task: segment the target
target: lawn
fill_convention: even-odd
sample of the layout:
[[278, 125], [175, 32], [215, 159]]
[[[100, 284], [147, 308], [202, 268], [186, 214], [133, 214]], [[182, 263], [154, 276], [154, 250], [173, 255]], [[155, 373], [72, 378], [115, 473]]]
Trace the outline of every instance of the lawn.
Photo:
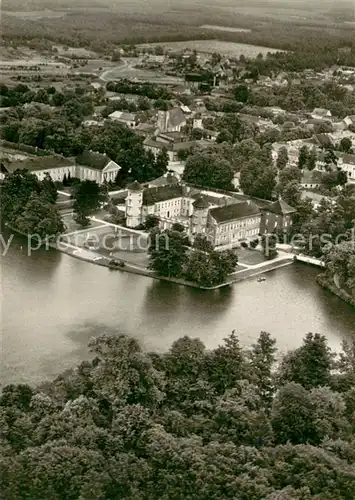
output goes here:
[[242, 248], [241, 248], [237, 250], [239, 261], [241, 264], [245, 264], [251, 266], [259, 264], [267, 261], [268, 260], [261, 252], [257, 250], [253, 250]]

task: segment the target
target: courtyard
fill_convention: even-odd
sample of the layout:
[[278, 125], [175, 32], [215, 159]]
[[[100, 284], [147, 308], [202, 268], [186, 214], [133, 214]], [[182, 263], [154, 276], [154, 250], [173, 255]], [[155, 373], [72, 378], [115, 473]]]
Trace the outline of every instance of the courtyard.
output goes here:
[[97, 221], [92, 221], [92, 225], [89, 228], [76, 230], [63, 236], [62, 240], [70, 245], [89, 250], [105, 257], [124, 261], [131, 264], [146, 268], [149, 263], [149, 258], [147, 253], [148, 243], [148, 235], [141, 232], [134, 231], [109, 224], [101, 224]]

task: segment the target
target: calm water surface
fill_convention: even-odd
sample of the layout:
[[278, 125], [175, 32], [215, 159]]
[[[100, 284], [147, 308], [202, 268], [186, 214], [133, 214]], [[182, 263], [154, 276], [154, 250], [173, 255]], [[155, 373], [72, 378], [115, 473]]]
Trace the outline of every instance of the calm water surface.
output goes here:
[[129, 334], [139, 339], [145, 348], [163, 351], [176, 339], [184, 335], [200, 338], [209, 349], [217, 346], [234, 328], [243, 344], [248, 345], [256, 339], [261, 330], [269, 331], [276, 339], [281, 352], [299, 346], [305, 334], [310, 331], [326, 335], [332, 348], [337, 349], [343, 339], [350, 339], [355, 336], [355, 310], [329, 293], [325, 292], [315, 283], [316, 269], [300, 264], [290, 266], [267, 274], [267, 281], [259, 284], [254, 278], [217, 291], [201, 291], [126, 273], [116, 272], [78, 260], [53, 250], [41, 250], [28, 257], [25, 247], [21, 250], [21, 239], [16, 239], [1, 264], [2, 345], [0, 375], [0, 384], [15, 382], [35, 383], [56, 375], [88, 356], [87, 343], [91, 337], [105, 331]]

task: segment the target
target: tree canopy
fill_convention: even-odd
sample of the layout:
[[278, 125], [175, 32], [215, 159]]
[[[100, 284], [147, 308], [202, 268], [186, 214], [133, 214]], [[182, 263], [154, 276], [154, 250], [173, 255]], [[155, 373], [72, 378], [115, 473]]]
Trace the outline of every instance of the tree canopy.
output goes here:
[[211, 152], [200, 152], [189, 156], [183, 175], [183, 179], [187, 182], [200, 186], [224, 189], [231, 189], [234, 173], [230, 163], [224, 158], [217, 153]]
[[[200, 340], [185, 336], [175, 341], [166, 353], [145, 352], [135, 339], [120, 335], [102, 335], [90, 341], [91, 358], [36, 388], [24, 384], [3, 386], [0, 395], [1, 449], [0, 472], [4, 499], [25, 500], [54, 498], [59, 500], [104, 499], [192, 499], [196, 500], [240, 498], [260, 500], [309, 498], [333, 500], [352, 500], [355, 495], [355, 457], [354, 424], [355, 396], [354, 387], [339, 383], [340, 379], [355, 380], [354, 346], [346, 345], [339, 358], [339, 374], [333, 374], [329, 363], [333, 358], [323, 337], [309, 334], [300, 348], [287, 356], [278, 370], [275, 341], [264, 331], [250, 349], [242, 348], [234, 331], [216, 349], [208, 350]], [[297, 370], [284, 370], [291, 358], [297, 359]], [[328, 362], [321, 364], [319, 356]]]

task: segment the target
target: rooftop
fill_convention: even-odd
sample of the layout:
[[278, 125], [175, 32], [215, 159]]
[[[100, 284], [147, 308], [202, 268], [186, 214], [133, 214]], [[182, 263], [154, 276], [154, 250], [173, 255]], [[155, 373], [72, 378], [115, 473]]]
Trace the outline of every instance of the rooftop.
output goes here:
[[343, 161], [343, 163], [354, 165], [355, 165], [355, 156], [354, 154], [350, 154], [344, 153], [346, 154], [341, 155], [341, 157]]
[[111, 160], [107, 155], [87, 150], [80, 155], [76, 158], [77, 164], [85, 166], [98, 170], [103, 170]]
[[202, 196], [199, 196], [193, 203], [193, 207], [197, 209], [205, 209], [209, 207], [209, 203], [208, 203], [207, 199]]
[[114, 119], [125, 122], [135, 122], [136, 120], [136, 116], [135, 114], [121, 111], [115, 111], [109, 115], [109, 118]]
[[315, 108], [312, 113], [313, 114], [319, 116], [327, 116], [331, 115], [330, 111], [324, 108]]
[[316, 170], [311, 171], [305, 170], [304, 169], [303, 175], [301, 180], [301, 184], [319, 184], [323, 182], [324, 173], [320, 171]]
[[281, 199], [280, 199], [266, 207], [267, 211], [271, 212], [278, 215], [286, 215], [291, 214], [296, 212], [296, 210]]
[[167, 186], [147, 188], [143, 192], [143, 205], [153, 205], [156, 203], [176, 198], [182, 197], [183, 193], [183, 189], [181, 185], [165, 185]]
[[219, 223], [236, 220], [238, 219], [260, 215], [260, 209], [255, 203], [246, 201], [246, 202], [237, 203], [222, 207], [213, 208], [210, 211], [211, 216]]
[[40, 157], [29, 157], [25, 159], [12, 161], [6, 158], [2, 159], [1, 162], [9, 173], [13, 172], [18, 169], [26, 169], [31, 172], [38, 171], [49, 171], [53, 169], [65, 167], [69, 167], [75, 165], [74, 159], [59, 157], [61, 156], [42, 156]]
[[179, 178], [175, 175], [169, 172], [168, 173], [154, 180], [149, 182], [149, 186], [152, 187], [159, 187], [169, 185], [174, 185], [179, 183]]
[[140, 191], [142, 188], [140, 184], [139, 184], [137, 180], [136, 179], [133, 183], [128, 185], [127, 188], [130, 191]]

